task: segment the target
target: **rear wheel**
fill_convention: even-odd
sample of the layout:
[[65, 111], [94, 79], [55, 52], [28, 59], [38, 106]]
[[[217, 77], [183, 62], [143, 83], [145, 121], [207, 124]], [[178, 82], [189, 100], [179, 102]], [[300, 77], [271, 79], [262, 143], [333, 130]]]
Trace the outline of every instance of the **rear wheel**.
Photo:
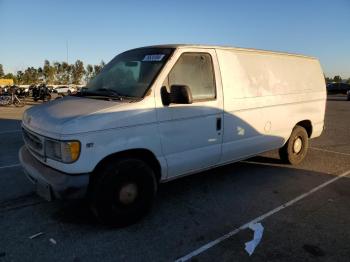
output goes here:
[[11, 104], [11, 97], [9, 96], [2, 96], [0, 102], [1, 105], [4, 106], [10, 106]]
[[305, 129], [306, 128], [304, 128], [300, 126], [296, 126], [293, 130], [291, 135], [287, 142], [286, 143], [281, 149], [280, 147], [279, 153], [281, 160], [287, 163], [294, 165], [301, 163], [306, 156], [308, 148], [309, 143], [308, 139], [308, 135]]
[[92, 210], [98, 220], [104, 224], [119, 226], [126, 226], [134, 223], [143, 217], [151, 209], [157, 189], [157, 182], [153, 170], [142, 160], [130, 158], [125, 158], [115, 161], [109, 161], [104, 167], [99, 169], [92, 180], [90, 201]]
[[5, 96], [0, 96], [0, 104], [1, 106], [5, 106], [7, 104], [7, 100], [6, 100]]

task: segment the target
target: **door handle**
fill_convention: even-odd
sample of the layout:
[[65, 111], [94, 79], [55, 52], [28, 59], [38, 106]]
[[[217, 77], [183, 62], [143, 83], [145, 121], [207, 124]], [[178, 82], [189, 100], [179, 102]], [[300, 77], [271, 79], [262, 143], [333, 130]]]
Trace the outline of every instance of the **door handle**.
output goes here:
[[216, 120], [216, 130], [219, 131], [221, 130], [222, 126], [222, 121], [221, 117], [218, 117]]

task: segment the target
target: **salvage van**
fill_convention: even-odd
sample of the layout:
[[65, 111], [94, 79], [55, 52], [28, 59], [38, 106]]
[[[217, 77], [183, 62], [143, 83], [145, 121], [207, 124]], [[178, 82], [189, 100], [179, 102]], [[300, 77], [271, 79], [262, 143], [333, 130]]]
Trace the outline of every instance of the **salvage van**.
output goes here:
[[183, 176], [248, 158], [269, 150], [278, 149], [282, 160], [291, 164], [299, 164], [307, 154], [309, 139], [320, 136], [323, 130], [326, 98], [326, 88], [322, 70], [317, 59], [306, 56], [250, 49], [195, 45], [164, 45], [133, 49], [122, 53], [109, 62], [98, 75], [89, 82], [78, 94], [30, 108], [24, 112], [22, 124], [25, 145], [20, 149], [19, 158], [27, 176], [36, 186], [37, 193], [48, 200], [86, 197], [94, 213], [101, 222], [109, 224], [126, 225], [136, 221], [145, 215], [152, 205], [159, 184]]

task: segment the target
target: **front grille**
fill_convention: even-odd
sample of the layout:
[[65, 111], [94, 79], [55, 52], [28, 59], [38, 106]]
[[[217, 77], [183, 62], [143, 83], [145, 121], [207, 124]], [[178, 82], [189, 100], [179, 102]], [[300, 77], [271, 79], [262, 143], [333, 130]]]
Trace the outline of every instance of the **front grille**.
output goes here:
[[41, 136], [27, 130], [23, 128], [23, 138], [26, 145], [29, 150], [36, 155], [41, 158], [44, 158], [44, 138]]

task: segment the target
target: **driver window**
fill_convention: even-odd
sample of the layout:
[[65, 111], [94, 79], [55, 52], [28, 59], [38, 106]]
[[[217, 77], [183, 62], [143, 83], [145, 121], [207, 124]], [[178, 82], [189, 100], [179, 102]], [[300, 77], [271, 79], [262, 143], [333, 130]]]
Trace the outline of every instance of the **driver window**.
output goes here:
[[172, 85], [186, 85], [191, 89], [192, 95], [194, 101], [207, 100], [211, 100], [216, 98], [216, 94], [214, 73], [212, 61], [210, 54], [204, 53], [183, 53], [180, 57], [171, 71], [168, 76], [168, 88]]

